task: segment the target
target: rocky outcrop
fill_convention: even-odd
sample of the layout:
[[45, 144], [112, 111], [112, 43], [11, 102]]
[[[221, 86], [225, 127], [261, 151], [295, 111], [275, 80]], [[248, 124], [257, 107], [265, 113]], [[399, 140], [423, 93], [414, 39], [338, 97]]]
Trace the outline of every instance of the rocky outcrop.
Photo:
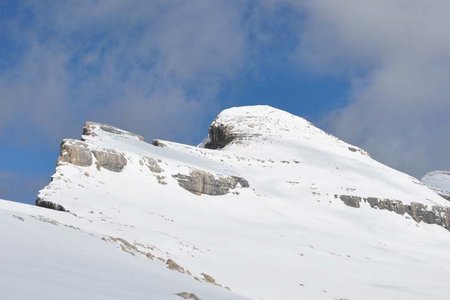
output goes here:
[[164, 171], [160, 166], [157, 160], [153, 158], [148, 157], [144, 157], [143, 159], [142, 157], [142, 164], [147, 166], [150, 171], [154, 173], [160, 173]]
[[165, 145], [161, 140], [155, 139], [153, 140], [152, 141], [152, 145], [154, 145], [154, 146], [163, 148], [166, 147], [166, 143]]
[[224, 195], [228, 193], [230, 189], [235, 189], [239, 183], [239, 185], [244, 188], [250, 187], [248, 181], [243, 178], [235, 176], [221, 177], [216, 177], [212, 174], [204, 171], [195, 169], [190, 172], [189, 175], [180, 174], [172, 175], [178, 182], [181, 187], [197, 195], [203, 194], [212, 195]]
[[215, 122], [213, 122], [209, 128], [209, 132], [208, 133], [209, 137], [209, 141], [204, 145], [205, 148], [212, 149], [219, 149], [224, 147], [233, 141], [237, 136], [237, 135], [232, 132], [232, 127], [228, 126], [224, 124], [219, 124]]
[[355, 207], [355, 208], [359, 208], [360, 207], [361, 197], [346, 195], [342, 195], [338, 197], [348, 206]]
[[95, 158], [96, 158], [96, 162], [97, 170], [98, 168], [100, 171], [100, 167], [102, 167], [108, 170], [115, 172], [119, 172], [123, 170], [127, 163], [127, 160], [124, 155], [113, 150], [109, 149], [104, 149], [106, 150], [93, 150], [92, 153], [93, 153]]
[[38, 198], [35, 202], [35, 205], [41, 207], [65, 212], [66, 210], [64, 207], [58, 204]]
[[200, 300], [202, 299], [198, 297], [198, 296], [193, 293], [187, 292], [182, 292], [180, 293], [174, 294], [186, 300]]
[[430, 211], [427, 206], [421, 203], [412, 202], [411, 204], [404, 204], [401, 200], [381, 199], [373, 197], [364, 198], [356, 196], [346, 195], [340, 195], [339, 198], [348, 206], [358, 208], [360, 207], [360, 203], [364, 202], [369, 204], [372, 208], [392, 211], [400, 215], [408, 214], [410, 216], [417, 222], [423, 222], [429, 224], [435, 224], [443, 227], [450, 231], [450, 207], [432, 206]]
[[186, 272], [185, 269], [178, 264], [173, 260], [169, 258], [166, 262], [166, 267], [171, 270], [176, 271], [180, 273], [184, 273]]
[[83, 135], [94, 136], [96, 136], [95, 129], [98, 128], [106, 132], [118, 135], [126, 135], [135, 137], [140, 140], [144, 142], [144, 138], [142, 136], [123, 130], [113, 126], [107, 124], [103, 124], [92, 122], [86, 122], [83, 128]]
[[60, 148], [60, 156], [57, 162], [65, 162], [80, 166], [86, 167], [92, 165], [92, 154], [87, 144], [83, 142], [76, 140], [66, 139], [61, 143]]

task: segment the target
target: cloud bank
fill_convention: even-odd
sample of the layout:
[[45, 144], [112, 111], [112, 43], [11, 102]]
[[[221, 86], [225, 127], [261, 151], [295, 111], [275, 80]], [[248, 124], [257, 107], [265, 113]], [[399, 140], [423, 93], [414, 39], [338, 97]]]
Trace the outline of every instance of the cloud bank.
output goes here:
[[[78, 135], [80, 125], [87, 119], [110, 122], [152, 137], [161, 136], [166, 138], [181, 137], [210, 111], [217, 106], [216, 97], [219, 92], [221, 82], [233, 76], [238, 72], [246, 55], [245, 38], [239, 22], [239, 7], [224, 1], [197, 1], [193, 3], [182, 1], [88, 1], [81, 2], [59, 1], [50, 3], [46, 1], [36, 1], [11, 7], [12, 15], [3, 19], [0, 25], [8, 30], [3, 43], [10, 45], [9, 50], [3, 47], [2, 52], [7, 58], [0, 66], [0, 93], [3, 108], [0, 112], [0, 136], [8, 137], [24, 135], [24, 140], [38, 138], [45, 141], [59, 139], [68, 134]], [[18, 127], [18, 119], [27, 124], [28, 132]]]
[[297, 53], [302, 62], [316, 72], [330, 76], [345, 76], [353, 83], [349, 105], [328, 115], [327, 126], [338, 136], [369, 150], [374, 157], [395, 167], [419, 176], [432, 169], [450, 169], [450, 157], [448, 153], [450, 146], [450, 30], [450, 21], [448, 17], [450, 10], [450, 2], [437, 0], [431, 1], [415, 1], [396, 0], [362, 1], [358, 0], [342, 1], [315, 0], [293, 5], [306, 11], [307, 21]]

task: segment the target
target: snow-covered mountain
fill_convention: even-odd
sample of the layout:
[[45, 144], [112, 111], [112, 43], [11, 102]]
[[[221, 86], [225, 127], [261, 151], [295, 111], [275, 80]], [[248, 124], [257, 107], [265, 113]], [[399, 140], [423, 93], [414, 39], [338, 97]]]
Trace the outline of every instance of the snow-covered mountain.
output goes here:
[[[58, 285], [58, 293], [68, 289], [67, 298], [82, 298], [99, 299], [96, 295], [119, 295], [117, 299], [242, 299], [431, 299], [449, 299], [450, 259], [450, 212], [447, 201], [416, 179], [373, 160], [364, 150], [346, 143], [322, 131], [303, 119], [268, 106], [251, 106], [224, 110], [211, 124], [208, 137], [197, 147], [159, 140], [147, 143], [138, 135], [104, 124], [86, 122], [81, 140], [65, 140], [61, 145], [61, 154], [52, 182], [39, 193], [37, 204], [54, 210], [26, 206], [4, 201], [0, 202], [2, 236], [6, 242], [0, 246], [2, 257], [15, 257], [0, 274], [0, 289], [8, 291], [13, 300], [33, 291], [33, 284], [39, 286], [41, 281], [48, 285], [42, 294], [50, 293], [50, 286]], [[15, 290], [22, 274], [34, 274], [26, 284]], [[60, 276], [67, 274], [67, 282], [61, 282]], [[35, 247], [45, 250], [29, 252]]]
[[450, 200], [450, 172], [448, 171], [434, 171], [428, 173], [422, 178], [422, 182], [426, 184], [429, 188], [433, 190], [444, 198], [448, 200]]

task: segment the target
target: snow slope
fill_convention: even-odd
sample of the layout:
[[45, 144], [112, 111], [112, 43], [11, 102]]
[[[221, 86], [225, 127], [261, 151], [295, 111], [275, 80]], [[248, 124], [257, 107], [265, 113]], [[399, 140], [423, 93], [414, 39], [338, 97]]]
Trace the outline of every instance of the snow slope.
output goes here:
[[422, 182], [423, 182], [433, 190], [437, 193], [442, 196], [448, 200], [450, 200], [450, 172], [446, 171], [434, 171], [428, 173], [422, 178]]
[[[210, 282], [202, 273], [212, 276], [217, 283], [244, 297], [258, 299], [449, 299], [450, 259], [448, 254], [450, 235], [444, 227], [414, 221], [409, 216], [372, 208], [364, 202], [359, 209], [347, 206], [339, 199], [340, 195], [397, 199], [406, 204], [414, 202], [423, 204], [430, 208], [434, 205], [446, 206], [448, 202], [429, 189], [416, 179], [376, 162], [364, 151], [327, 134], [303, 119], [267, 106], [252, 106], [225, 110], [213, 121], [213, 126], [225, 128], [234, 139], [222, 149], [205, 149], [212, 138], [206, 139], [198, 148], [161, 140], [152, 145], [127, 132], [91, 123], [83, 138], [90, 151], [114, 150], [126, 157], [126, 165], [119, 173], [105, 169], [93, 155], [91, 166], [79, 166], [60, 160], [51, 183], [38, 193], [40, 199], [61, 205], [70, 212], [51, 212], [54, 220], [100, 236], [111, 236], [125, 240], [139, 251], [144, 251], [163, 260], [172, 259], [192, 275], [182, 275]], [[224, 195], [193, 194], [179, 184], [178, 178], [191, 175], [196, 169], [226, 181], [235, 176], [248, 180], [249, 187], [239, 184]]]
[[1, 299], [7, 300], [36, 299], [121, 299], [183, 299], [177, 295], [184, 292], [193, 293], [202, 299], [245, 299], [215, 286], [197, 281], [186, 275], [168, 270], [162, 262], [150, 260], [144, 255], [126, 253], [121, 250], [118, 243], [114, 243], [110, 238], [69, 225], [75, 217], [71, 215], [36, 207], [0, 200], [0, 236], [2, 240], [0, 244], [0, 283]]

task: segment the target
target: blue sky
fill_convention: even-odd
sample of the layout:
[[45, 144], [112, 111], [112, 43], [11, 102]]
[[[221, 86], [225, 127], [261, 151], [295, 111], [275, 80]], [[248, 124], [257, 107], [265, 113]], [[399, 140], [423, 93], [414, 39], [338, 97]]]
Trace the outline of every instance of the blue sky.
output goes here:
[[349, 142], [367, 149], [374, 158], [418, 177], [433, 169], [450, 169], [449, 149], [450, 145], [450, 62], [449, 2], [440, 0], [426, 1], [383, 0], [375, 1], [280, 0], [244, 1], [128, 1], [90, 0], [82, 1], [7, 1], [0, 1], [0, 170], [0, 197], [32, 204], [39, 189], [49, 182], [58, 154], [60, 141], [64, 138], [79, 138], [83, 123], [88, 120], [108, 123], [144, 135], [148, 140], [159, 138], [194, 144], [206, 136], [209, 123], [222, 109], [236, 105], [268, 104], [304, 117], [326, 130]]

